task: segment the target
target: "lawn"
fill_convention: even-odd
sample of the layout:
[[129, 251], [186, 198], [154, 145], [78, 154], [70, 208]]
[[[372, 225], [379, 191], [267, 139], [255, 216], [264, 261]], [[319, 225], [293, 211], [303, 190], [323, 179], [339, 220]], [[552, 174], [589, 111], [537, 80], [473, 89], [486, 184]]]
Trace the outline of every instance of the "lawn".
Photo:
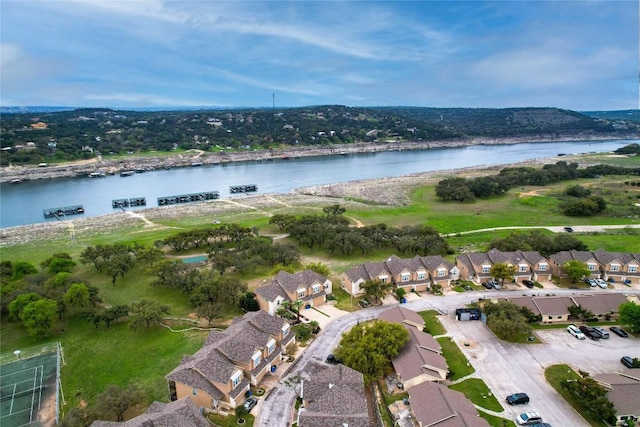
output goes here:
[[425, 331], [433, 336], [444, 335], [446, 332], [446, 330], [441, 324], [437, 317], [440, 314], [435, 310], [428, 310], [426, 311], [418, 312], [425, 322]]
[[569, 366], [564, 364], [552, 365], [545, 370], [545, 379], [573, 408], [578, 413], [593, 427], [607, 427], [606, 423], [602, 421], [589, 418], [585, 413], [582, 403], [576, 399], [566, 390], [562, 386], [562, 384], [580, 378], [578, 374]]
[[495, 412], [502, 412], [504, 409], [483, 380], [479, 378], [470, 378], [468, 379], [456, 384], [450, 385], [449, 388], [462, 392], [470, 400], [476, 405]]
[[451, 374], [449, 379], [454, 380], [462, 378], [475, 372], [475, 369], [471, 365], [455, 342], [448, 337], [441, 337], [437, 339], [441, 346], [443, 355], [447, 362]]
[[505, 419], [485, 412], [481, 410], [478, 410], [479, 415], [486, 420], [493, 427], [516, 427], [516, 423], [511, 420]]

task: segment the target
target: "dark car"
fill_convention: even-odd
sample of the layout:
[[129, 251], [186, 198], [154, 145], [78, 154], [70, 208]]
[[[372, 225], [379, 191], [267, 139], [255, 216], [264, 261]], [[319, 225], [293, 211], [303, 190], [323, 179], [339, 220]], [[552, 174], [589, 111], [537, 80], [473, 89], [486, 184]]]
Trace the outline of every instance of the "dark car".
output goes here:
[[373, 304], [367, 299], [362, 299], [357, 303], [363, 308], [367, 308], [371, 306]]
[[631, 357], [629, 356], [625, 356], [621, 358], [621, 363], [628, 368], [635, 368], [639, 366], [634, 366], [634, 359]]
[[523, 284], [527, 287], [529, 288], [533, 288], [534, 286], [534, 282], [530, 280], [523, 280]]
[[481, 285], [487, 289], [492, 289], [494, 288], [499, 289], [499, 285], [500, 286], [497, 281], [493, 280], [490, 280], [481, 284]]
[[530, 400], [528, 395], [525, 393], [517, 393], [507, 396], [506, 401], [509, 405], [528, 404]]
[[552, 427], [552, 425], [548, 423], [537, 423], [530, 426], [531, 427]]
[[583, 326], [585, 325], [579, 327], [580, 330], [584, 335], [593, 340], [598, 340], [602, 337], [601, 336], [594, 328], [587, 326]]
[[338, 359], [334, 354], [329, 354], [326, 359], [326, 362], [332, 364], [342, 364], [342, 360]]
[[626, 338], [628, 337], [628, 334], [624, 330], [614, 326], [613, 326], [609, 328], [611, 332], [612, 332], [621, 337]]
[[256, 398], [252, 397], [249, 397], [244, 403], [243, 405], [245, 409], [249, 412], [250, 412], [252, 408], [256, 406], [258, 402]]
[[565, 229], [564, 230], [567, 232], [572, 232], [574, 231], [572, 227], [567, 226], [563, 228]]

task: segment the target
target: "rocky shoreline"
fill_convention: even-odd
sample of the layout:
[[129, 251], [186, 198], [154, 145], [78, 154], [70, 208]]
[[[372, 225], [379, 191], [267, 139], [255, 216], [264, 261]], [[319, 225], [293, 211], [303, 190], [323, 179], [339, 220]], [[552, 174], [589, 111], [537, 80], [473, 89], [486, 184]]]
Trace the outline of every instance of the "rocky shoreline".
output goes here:
[[244, 161], [266, 161], [275, 159], [389, 151], [410, 150], [420, 150], [450, 147], [451, 148], [483, 144], [487, 145], [510, 144], [529, 142], [577, 141], [584, 140], [603, 140], [614, 139], [615, 136], [602, 137], [589, 134], [579, 135], [540, 135], [535, 137], [473, 138], [438, 141], [407, 141], [376, 143], [359, 143], [323, 146], [309, 146], [264, 150], [207, 152], [199, 150], [192, 150], [186, 153], [170, 155], [146, 156], [132, 156], [122, 159], [111, 159], [99, 157], [94, 159], [41, 167], [32, 165], [28, 166], [9, 166], [0, 168], [0, 183], [20, 182], [30, 180], [78, 177], [86, 177], [92, 174], [118, 174], [123, 171], [161, 169]]

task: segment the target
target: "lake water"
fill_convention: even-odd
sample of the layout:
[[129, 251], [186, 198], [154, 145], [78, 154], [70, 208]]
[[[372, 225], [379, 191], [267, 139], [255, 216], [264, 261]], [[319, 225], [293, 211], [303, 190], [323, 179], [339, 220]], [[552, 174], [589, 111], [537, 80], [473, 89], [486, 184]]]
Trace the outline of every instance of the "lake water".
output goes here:
[[[611, 151], [637, 141], [623, 140], [605, 141], [559, 142], [543, 143], [524, 143], [508, 145], [479, 145], [466, 147], [412, 151], [395, 151], [371, 153], [283, 159], [258, 162], [241, 162], [145, 172], [128, 177], [121, 177], [117, 175], [100, 178], [76, 178], [28, 181], [18, 185], [2, 184], [0, 188], [0, 228], [57, 220], [44, 218], [43, 210], [67, 206], [82, 205], [85, 210], [84, 216], [93, 216], [116, 212], [112, 207], [112, 200], [146, 197], [147, 207], [156, 207], [158, 197], [213, 191], [218, 191], [221, 198], [239, 197], [229, 192], [229, 187], [233, 185], [257, 184], [259, 193], [287, 193], [295, 188], [357, 180], [399, 176], [417, 173], [485, 165], [506, 164], [538, 158], [553, 157], [562, 154]], [[81, 215], [67, 216], [73, 219]]]

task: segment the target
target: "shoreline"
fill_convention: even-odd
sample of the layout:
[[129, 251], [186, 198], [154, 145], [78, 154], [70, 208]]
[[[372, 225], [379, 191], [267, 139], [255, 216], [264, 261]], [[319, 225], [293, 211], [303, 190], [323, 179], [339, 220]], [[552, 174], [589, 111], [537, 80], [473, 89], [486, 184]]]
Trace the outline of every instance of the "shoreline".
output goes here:
[[[222, 214], [244, 214], [252, 212], [262, 212], [267, 215], [266, 209], [290, 209], [294, 211], [305, 208], [323, 207], [338, 203], [346, 207], [353, 206], [360, 206], [365, 203], [381, 206], [406, 206], [409, 202], [409, 192], [416, 187], [432, 184], [442, 179], [453, 175], [467, 177], [473, 177], [496, 173], [505, 167], [524, 166], [540, 166], [558, 161], [557, 157], [535, 159], [509, 164], [482, 166], [424, 172], [396, 177], [378, 178], [298, 188], [283, 194], [270, 194], [248, 195], [236, 198], [214, 200], [188, 204], [146, 208], [133, 211], [119, 212], [84, 218], [67, 219], [62, 221], [46, 222], [4, 228], [0, 229], [0, 248], [4, 247], [45, 241], [69, 239], [73, 241], [100, 233], [106, 230], [127, 227], [141, 227], [145, 229], [175, 228], [161, 224], [166, 220], [173, 221], [190, 216], [211, 218], [213, 222]], [[562, 157], [569, 160], [573, 157]]]
[[233, 162], [252, 161], [267, 161], [275, 159], [378, 152], [387, 151], [420, 150], [443, 148], [454, 148], [478, 145], [506, 145], [522, 143], [576, 141], [637, 140], [640, 135], [633, 136], [627, 135], [623, 138], [613, 136], [575, 135], [541, 135], [534, 137], [473, 138], [431, 141], [406, 141], [358, 143], [323, 146], [309, 146], [248, 151], [233, 151], [207, 152], [200, 150], [191, 150], [185, 153], [143, 157], [132, 156], [122, 159], [104, 159], [100, 157], [84, 161], [70, 162], [42, 167], [37, 165], [21, 166], [8, 166], [0, 168], [0, 183], [9, 183], [17, 181], [79, 177], [86, 177], [93, 173], [104, 174], [117, 174], [123, 171], [140, 169], [147, 170], [183, 167], [189, 167], [195, 164], [208, 165]]

